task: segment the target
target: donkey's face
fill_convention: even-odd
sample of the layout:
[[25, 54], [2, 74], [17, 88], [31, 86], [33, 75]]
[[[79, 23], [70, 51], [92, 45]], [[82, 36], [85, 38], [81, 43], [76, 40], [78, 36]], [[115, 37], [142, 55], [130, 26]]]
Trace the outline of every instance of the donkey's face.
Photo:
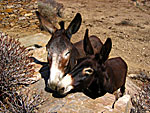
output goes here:
[[[95, 82], [96, 80], [94, 79], [100, 79], [103, 83], [104, 78], [106, 78], [105, 75], [105, 68], [104, 63], [107, 59], [110, 51], [111, 49], [111, 41], [112, 40], [108, 39], [107, 40], [104, 45], [103, 45], [101, 50], [99, 54], [92, 55], [88, 55], [87, 57], [80, 59], [80, 61], [78, 61], [78, 63], [69, 74], [68, 74], [59, 82], [57, 90], [61, 93], [59, 94], [65, 94], [69, 92], [69, 91], [73, 89], [77, 91], [81, 91], [89, 87], [93, 81]], [[87, 54], [89, 54], [88, 52]]]
[[70, 90], [75, 89], [75, 91], [81, 91], [89, 87], [94, 80], [96, 75], [97, 75], [97, 61], [93, 59], [95, 58], [89, 57], [85, 57], [87, 58], [80, 59], [80, 63], [75, 66], [71, 72], [64, 77], [59, 83], [57, 89], [59, 93], [63, 95], [64, 94], [68, 93]]
[[50, 68], [50, 78], [48, 80], [48, 87], [52, 89], [52, 90], [56, 90], [55, 89], [57, 86], [58, 81], [60, 81], [66, 72], [68, 72], [73, 65], [75, 65], [75, 63], [76, 57], [73, 57], [74, 54], [78, 54], [76, 48], [72, 45], [70, 41], [65, 35], [65, 31], [63, 30], [58, 30], [58, 32], [57, 30], [53, 36], [52, 37], [52, 41], [51, 39], [49, 43], [48, 43], [46, 47], [48, 52], [48, 60]]
[[78, 12], [75, 17], [70, 24], [67, 29], [64, 29], [64, 22], [61, 22], [59, 23], [61, 28], [59, 29], [53, 27], [53, 30], [52, 27], [48, 25], [50, 24], [43, 24], [45, 23], [49, 23], [44, 21], [46, 21], [37, 11], [36, 13], [41, 23], [44, 27], [45, 28], [52, 34], [52, 36], [50, 40], [46, 46], [46, 48], [48, 52], [48, 56], [47, 58], [49, 63], [50, 71], [50, 76], [48, 80], [47, 87], [53, 90], [56, 90], [58, 82], [61, 80], [65, 73], [67, 73], [75, 64], [78, 54], [79, 54], [77, 50], [74, 46], [70, 41], [72, 34], [76, 33], [80, 27], [82, 19], [81, 20], [81, 16]]

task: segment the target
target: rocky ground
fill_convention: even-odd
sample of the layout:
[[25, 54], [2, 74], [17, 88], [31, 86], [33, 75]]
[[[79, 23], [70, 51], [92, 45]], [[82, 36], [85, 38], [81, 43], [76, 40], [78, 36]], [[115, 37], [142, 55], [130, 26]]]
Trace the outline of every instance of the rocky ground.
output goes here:
[[[144, 4], [140, 2], [134, 2], [130, 0], [83, 0], [70, 0], [72, 1], [64, 0], [57, 0], [64, 5], [64, 14], [63, 18], [66, 22], [66, 26], [67, 26], [76, 13], [79, 12], [81, 13], [83, 20], [82, 25], [78, 33], [72, 36], [72, 42], [76, 42], [84, 38], [85, 28], [89, 28], [90, 35], [96, 35], [104, 42], [108, 36], [111, 38], [113, 43], [113, 47], [111, 52], [110, 57], [120, 56], [127, 62], [129, 70], [128, 71], [128, 75], [138, 74], [142, 74], [150, 76], [150, 27], [150, 2], [148, 1]], [[8, 0], [1, 0], [0, 3], [0, 21], [0, 30], [19, 40], [26, 47], [32, 47], [37, 44], [43, 47], [41, 48], [37, 48], [31, 51], [34, 55], [34, 57], [41, 61], [46, 62], [46, 53], [45, 46], [47, 42], [50, 38], [49, 34], [40, 30], [38, 26], [38, 21], [35, 12], [37, 9], [37, 0], [14, 0], [16, 1]], [[101, 98], [93, 100], [80, 93], [71, 94], [64, 98], [54, 98], [51, 94], [44, 91], [44, 82], [40, 75], [38, 71], [43, 66], [39, 65], [36, 65], [36, 73], [38, 82], [30, 86], [31, 89], [36, 89], [43, 92], [43, 98], [48, 97], [46, 103], [39, 108], [39, 112], [100, 112], [98, 113], [104, 112], [121, 112], [117, 110], [121, 110], [123, 112], [129, 112], [130, 100], [131, 96], [135, 93], [138, 88], [128, 77], [127, 79], [127, 89], [126, 94], [119, 103], [119, 100], [114, 110], [110, 108], [113, 102], [114, 96], [109, 94]], [[122, 106], [125, 102], [124, 107]]]

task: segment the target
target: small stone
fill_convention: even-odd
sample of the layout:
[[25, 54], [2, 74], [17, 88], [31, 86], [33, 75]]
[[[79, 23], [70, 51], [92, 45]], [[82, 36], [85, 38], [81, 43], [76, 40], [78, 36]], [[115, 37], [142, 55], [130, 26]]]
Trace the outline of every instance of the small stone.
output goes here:
[[34, 14], [30, 13], [28, 13], [23, 16], [32, 16]]
[[9, 17], [18, 17], [14, 14], [10, 14], [12, 15], [9, 15]]
[[16, 23], [10, 23], [10, 25], [12, 28], [15, 24]]
[[132, 78], [137, 76], [137, 74], [130, 74], [127, 76]]
[[31, 23], [35, 23], [39, 20], [38, 19], [34, 19], [29, 21]]
[[5, 12], [10, 13], [13, 13], [13, 9], [5, 9], [4, 13]]
[[3, 26], [0, 22], [0, 28], [3, 28], [4, 26], [4, 24]]
[[2, 21], [5, 16], [4, 15], [0, 15], [0, 23]]
[[4, 18], [0, 18], [0, 24], [1, 22], [3, 19]]
[[6, 5], [8, 3], [0, 2], [0, 5]]
[[0, 13], [3, 13], [4, 11], [5, 10], [1, 10], [0, 8]]
[[8, 9], [13, 8], [14, 8], [14, 5], [7, 5], [7, 7]]
[[37, 29], [38, 26], [36, 25], [31, 25], [30, 28], [35, 29]]
[[13, 10], [15, 14], [16, 13], [19, 11], [15, 9]]
[[32, 9], [35, 7], [32, 5], [31, 5], [27, 8]]
[[25, 20], [27, 18], [25, 17], [19, 17], [19, 20]]
[[23, 6], [21, 4], [17, 4], [16, 8], [19, 8]]
[[24, 16], [27, 12], [26, 11], [22, 11], [21, 13], [20, 11], [20, 15]]

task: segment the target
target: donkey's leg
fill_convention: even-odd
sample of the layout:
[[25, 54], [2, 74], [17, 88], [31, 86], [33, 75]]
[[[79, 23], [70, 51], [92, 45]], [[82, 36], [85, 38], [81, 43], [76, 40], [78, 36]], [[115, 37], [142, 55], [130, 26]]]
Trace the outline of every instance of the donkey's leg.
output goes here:
[[121, 87], [121, 88], [118, 89], [118, 90], [113, 93], [115, 96], [115, 100], [112, 106], [113, 110], [114, 109], [114, 105], [117, 100], [124, 95], [125, 89], [125, 85], [124, 83]]
[[115, 96], [115, 100], [112, 106], [113, 110], [114, 108], [115, 102], [117, 101], [119, 97], [119, 93], [118, 93], [120, 89], [119, 89], [113, 93]]
[[124, 95], [125, 91], [125, 84], [123, 84], [120, 89], [121, 94], [120, 97], [122, 97]]

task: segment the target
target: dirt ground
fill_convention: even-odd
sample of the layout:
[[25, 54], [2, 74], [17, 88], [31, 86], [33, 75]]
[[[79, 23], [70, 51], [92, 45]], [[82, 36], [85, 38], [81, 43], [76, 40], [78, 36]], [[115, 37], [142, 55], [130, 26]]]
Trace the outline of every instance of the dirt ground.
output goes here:
[[59, 2], [63, 3], [66, 8], [64, 12], [65, 12], [67, 16], [71, 18], [76, 13], [78, 12], [82, 14], [83, 22], [79, 32], [75, 34], [72, 38], [74, 42], [83, 38], [85, 31], [86, 28], [89, 28], [89, 31], [90, 35], [95, 35], [99, 37], [103, 42], [105, 41], [107, 37], [111, 37], [113, 45], [110, 57], [114, 57], [119, 56], [123, 58], [127, 63], [129, 68], [129, 73], [137, 73], [144, 72], [148, 74], [150, 74], [150, 7], [141, 5], [139, 7], [134, 5], [130, 0], [83, 0], [72, 0], [70, 1], [66, 0], [62, 0]]
[[[63, 4], [65, 9], [64, 11], [64, 15], [66, 22], [65, 28], [68, 24], [75, 15], [77, 12], [81, 13], [83, 22], [81, 27], [78, 33], [74, 34], [72, 38], [72, 42], [76, 42], [84, 38], [85, 28], [89, 28], [89, 31], [90, 35], [95, 35], [99, 37], [102, 41], [103, 43], [109, 36], [112, 40], [113, 45], [110, 57], [116, 57], [120, 56], [121, 57], [127, 62], [129, 69], [128, 73], [135, 73], [135, 74], [143, 72], [146, 74], [150, 75], [150, 4], [148, 1], [146, 5], [141, 4], [136, 6], [131, 0], [59, 0], [58, 2], [62, 3]], [[6, 32], [11, 35], [17, 36], [21, 36], [22, 37], [31, 34], [39, 32], [42, 32], [38, 29], [36, 30], [32, 30], [32, 28], [25, 28], [23, 29], [15, 29], [11, 30], [9, 29], [5, 29]]]

